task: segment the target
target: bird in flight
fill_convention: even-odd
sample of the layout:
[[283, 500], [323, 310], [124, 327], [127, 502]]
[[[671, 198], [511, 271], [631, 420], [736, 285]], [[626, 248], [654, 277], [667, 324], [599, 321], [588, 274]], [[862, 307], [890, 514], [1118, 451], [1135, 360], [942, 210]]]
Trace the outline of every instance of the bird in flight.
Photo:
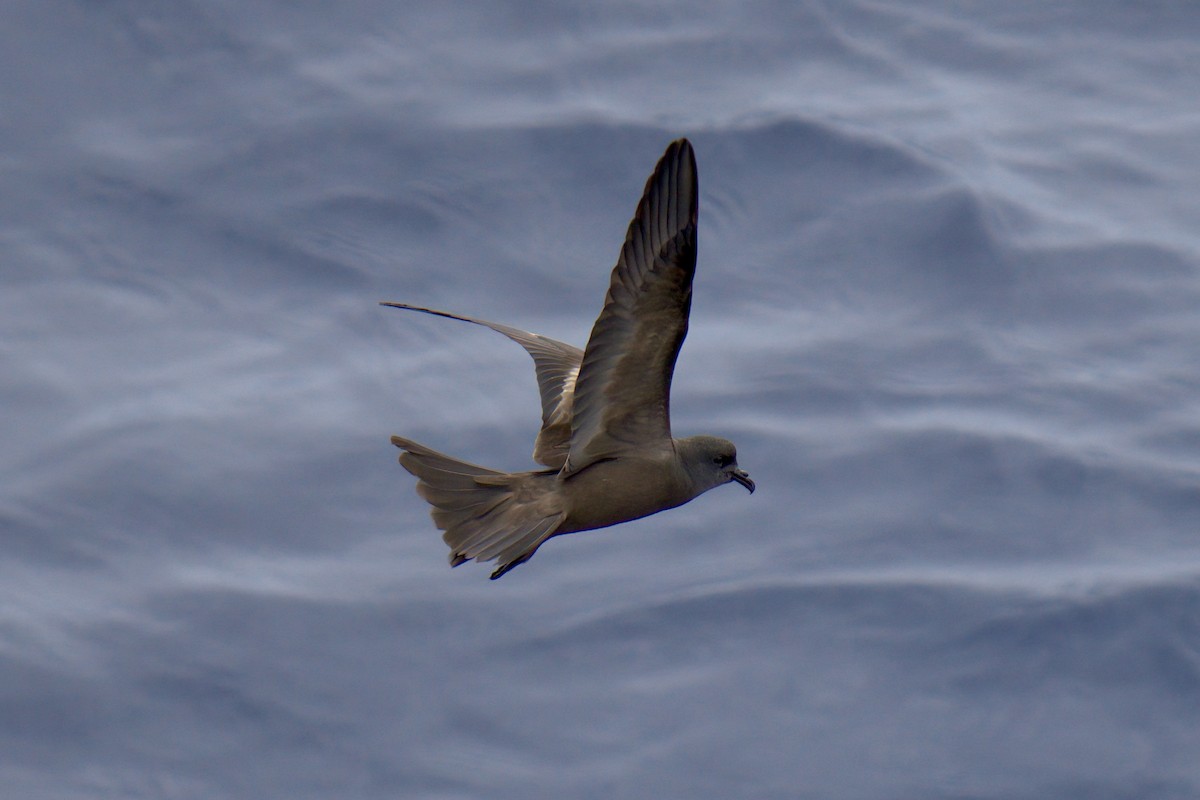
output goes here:
[[450, 550], [451, 567], [469, 560], [497, 562], [492, 580], [530, 559], [545, 540], [558, 535], [602, 528], [677, 507], [720, 485], [736, 481], [752, 493], [756, 485], [738, 465], [734, 443], [711, 435], [672, 438], [669, 416], [669, 391], [676, 359], [687, 330], [697, 252], [698, 179], [694, 150], [686, 138], [671, 142], [648, 180], [612, 274], [604, 305], [584, 349], [501, 324], [407, 304], [387, 302], [381, 304], [486, 326], [521, 345], [534, 360], [542, 406], [542, 423], [532, 457], [547, 469], [508, 473], [467, 463], [397, 435], [390, 441], [401, 450], [400, 464], [418, 479], [417, 492], [432, 506], [431, 515]]

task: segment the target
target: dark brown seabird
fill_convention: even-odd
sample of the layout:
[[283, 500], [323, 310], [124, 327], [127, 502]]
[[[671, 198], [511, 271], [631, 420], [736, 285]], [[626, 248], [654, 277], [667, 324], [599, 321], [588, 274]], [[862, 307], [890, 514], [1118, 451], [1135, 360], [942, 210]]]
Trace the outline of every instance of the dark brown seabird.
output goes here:
[[527, 560], [552, 536], [606, 527], [679, 506], [717, 486], [735, 481], [753, 493], [756, 485], [737, 463], [734, 443], [711, 435], [672, 439], [669, 418], [669, 391], [676, 359], [687, 330], [697, 252], [698, 181], [694, 151], [686, 138], [671, 142], [647, 183], [612, 276], [605, 302], [585, 349], [500, 324], [407, 304], [386, 302], [382, 304], [487, 326], [523, 346], [534, 360], [542, 403], [542, 424], [532, 456], [547, 470], [507, 473], [464, 462], [397, 435], [390, 440], [403, 451], [399, 463], [418, 479], [417, 492], [433, 506], [431, 515], [450, 550], [451, 567], [469, 560], [498, 562], [492, 580]]

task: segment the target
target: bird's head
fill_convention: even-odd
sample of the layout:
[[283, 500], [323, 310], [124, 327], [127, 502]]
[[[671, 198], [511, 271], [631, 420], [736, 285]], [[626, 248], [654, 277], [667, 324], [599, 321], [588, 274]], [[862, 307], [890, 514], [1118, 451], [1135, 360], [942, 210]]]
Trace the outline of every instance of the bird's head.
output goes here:
[[676, 440], [676, 449], [681, 461], [692, 480], [698, 494], [720, 485], [731, 482], [738, 482], [752, 494], [755, 490], [755, 484], [746, 471], [738, 466], [735, 445], [730, 441], [722, 438], [702, 435]]

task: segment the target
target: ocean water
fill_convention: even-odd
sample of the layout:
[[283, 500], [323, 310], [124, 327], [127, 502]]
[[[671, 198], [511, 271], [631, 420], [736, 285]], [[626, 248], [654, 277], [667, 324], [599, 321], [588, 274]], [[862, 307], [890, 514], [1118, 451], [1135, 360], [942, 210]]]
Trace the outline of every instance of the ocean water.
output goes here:
[[[0, 38], [0, 630], [0, 784], [13, 800], [92, 798], [1200, 798], [1200, 7], [1180, 2], [437, 3], [9, 0]], [[532, 368], [520, 348], [484, 329], [378, 307], [379, 299], [430, 305], [584, 343], [643, 183], [668, 141], [691, 138], [701, 169], [700, 251], [691, 328], [675, 374], [673, 428], [731, 437], [760, 490], [717, 489], [681, 509], [614, 528], [556, 539], [500, 582], [472, 563], [455, 569], [387, 438], [395, 432], [497, 469], [526, 469], [539, 414]]]

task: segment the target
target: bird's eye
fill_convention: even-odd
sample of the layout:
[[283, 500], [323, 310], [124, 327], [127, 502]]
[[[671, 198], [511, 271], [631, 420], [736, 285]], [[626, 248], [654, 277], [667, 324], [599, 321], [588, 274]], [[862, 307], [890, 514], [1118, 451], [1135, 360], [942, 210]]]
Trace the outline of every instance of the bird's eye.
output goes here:
[[723, 455], [718, 455], [713, 458], [713, 463], [718, 466], [724, 467], [731, 463], [731, 458], [727, 456]]

